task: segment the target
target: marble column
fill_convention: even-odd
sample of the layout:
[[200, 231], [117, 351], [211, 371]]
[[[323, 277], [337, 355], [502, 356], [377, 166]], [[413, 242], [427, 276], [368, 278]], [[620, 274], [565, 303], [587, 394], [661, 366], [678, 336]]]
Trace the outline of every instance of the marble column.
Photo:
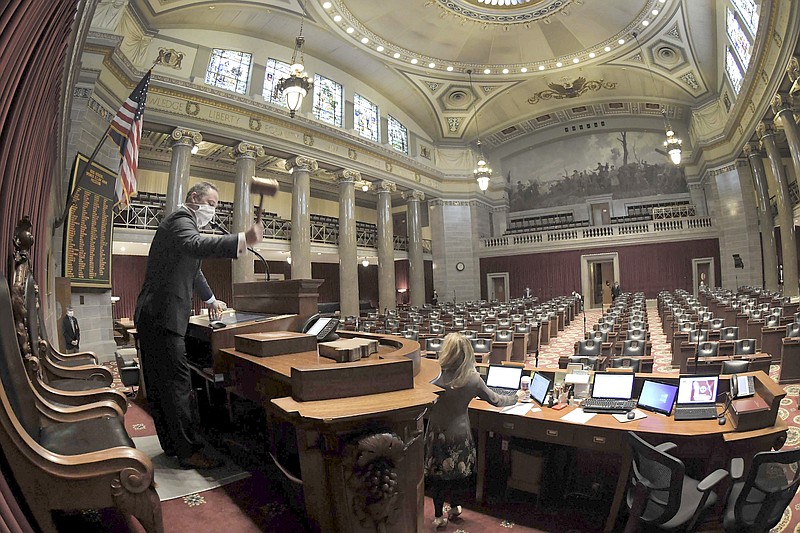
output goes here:
[[388, 309], [392, 310], [396, 309], [396, 284], [394, 250], [394, 235], [392, 211], [392, 193], [396, 191], [395, 183], [385, 180], [376, 184], [378, 198], [377, 205], [377, 242], [378, 268], [379, 276], [378, 280], [379, 302], [379, 310], [384, 311]]
[[184, 202], [188, 187], [190, 174], [191, 152], [193, 147], [202, 141], [202, 135], [196, 131], [181, 128], [177, 128], [171, 132], [172, 146], [172, 153], [165, 205], [164, 216], [173, 212]]
[[359, 172], [347, 169], [343, 169], [335, 175], [340, 187], [339, 204], [339, 236], [338, 240], [339, 260], [340, 308], [341, 316], [359, 316], [359, 297], [358, 266], [355, 205], [355, 182], [362, 180]]
[[407, 230], [408, 244], [410, 305], [420, 307], [425, 304], [425, 289], [424, 266], [421, 232], [421, 219], [420, 204], [424, 197], [424, 193], [414, 190], [403, 192], [403, 196], [407, 201]]
[[[264, 150], [262, 146], [241, 141], [231, 152], [231, 156], [235, 158], [236, 162], [235, 187], [234, 191], [232, 227], [227, 229], [232, 233], [244, 232], [249, 229], [254, 221], [254, 209], [250, 192], [250, 179], [255, 175], [256, 157], [264, 157]], [[255, 257], [249, 253], [236, 261], [233, 261], [232, 272], [232, 283], [255, 281], [254, 263]]]
[[793, 297], [798, 295], [798, 280], [797, 251], [795, 243], [795, 232], [793, 216], [793, 208], [789, 193], [787, 176], [785, 174], [779, 150], [776, 145], [775, 138], [776, 133], [773, 125], [762, 121], [757, 128], [757, 133], [766, 152], [777, 184], [776, 197], [778, 208], [779, 225], [781, 229], [781, 239], [783, 266], [783, 295]]
[[290, 252], [292, 260], [291, 267], [291, 279], [311, 279], [310, 224], [309, 202], [310, 198], [310, 173], [318, 169], [318, 162], [314, 159], [302, 156], [296, 156], [286, 161], [285, 168], [292, 173], [293, 181], [292, 211], [291, 216], [292, 227], [291, 231]]
[[767, 290], [774, 292], [779, 290], [776, 246], [774, 234], [774, 223], [770, 205], [767, 178], [760, 148], [756, 143], [744, 145], [744, 152], [749, 161], [752, 173], [754, 190], [757, 202], [759, 226], [761, 241], [764, 272], [764, 285]]

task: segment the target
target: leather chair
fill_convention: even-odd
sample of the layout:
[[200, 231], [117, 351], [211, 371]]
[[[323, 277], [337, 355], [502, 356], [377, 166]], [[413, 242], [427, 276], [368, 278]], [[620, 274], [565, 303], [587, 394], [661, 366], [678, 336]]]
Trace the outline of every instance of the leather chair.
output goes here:
[[724, 326], [724, 318], [713, 318], [709, 321], [708, 325], [708, 329], [717, 331], [722, 329]]
[[638, 340], [643, 342], [646, 341], [646, 334], [645, 330], [640, 329], [636, 329], [630, 330], [630, 328], [627, 332], [627, 340]]
[[632, 339], [624, 340], [622, 349], [621, 356], [628, 357], [641, 357], [645, 355], [646, 346], [646, 342], [643, 340]]
[[589, 356], [576, 355], [572, 356], [569, 356], [568, 363], [573, 364], [581, 364], [584, 370], [598, 370], [600, 360], [598, 356]]
[[729, 326], [721, 329], [720, 332], [720, 340], [727, 341], [734, 341], [738, 339], [739, 334], [739, 330], [738, 326]]
[[476, 331], [474, 330], [470, 330], [464, 329], [466, 330], [461, 331], [461, 334], [466, 337], [466, 338], [471, 340], [477, 338], [478, 336]]
[[437, 336], [446, 334], [445, 333], [445, 326], [442, 324], [436, 323], [432, 323], [429, 327], [429, 333], [433, 335], [437, 335]]
[[469, 339], [473, 349], [475, 356], [476, 361], [485, 363], [492, 351], [492, 339], [479, 338], [475, 337]]
[[743, 355], [752, 355], [756, 353], [756, 339], [740, 339], [735, 341], [734, 342], [734, 356]]
[[764, 327], [776, 327], [780, 325], [780, 316], [770, 315], [766, 318], [765, 322]]
[[644, 321], [634, 320], [630, 320], [628, 323], [628, 329], [640, 329], [645, 330], [646, 328]]
[[400, 323], [399, 325], [399, 320], [392, 318], [387, 318], [384, 322], [384, 327], [387, 329], [395, 331], [399, 329]]
[[519, 324], [515, 324], [514, 327], [514, 333], [520, 333], [518, 334], [526, 333], [530, 333], [531, 328], [531, 324], [521, 323]]
[[786, 332], [785, 337], [791, 337], [795, 338], [800, 337], [800, 323], [795, 322], [787, 325], [786, 328]]
[[688, 340], [690, 342], [703, 342], [709, 340], [709, 330], [704, 329], [698, 330], [697, 329], [689, 331]]
[[401, 336], [408, 339], [415, 341], [418, 341], [418, 331], [409, 329], [408, 329], [401, 332]]
[[744, 459], [735, 457], [731, 462], [730, 471], [733, 484], [728, 495], [727, 502], [723, 518], [723, 526], [726, 532], [767, 532], [779, 523], [785, 510], [790, 504], [800, 485], [800, 449], [792, 450], [768, 451], [759, 452], [753, 457], [748, 476], [744, 479]]
[[645, 441], [633, 432], [628, 432], [628, 441], [632, 449], [633, 456], [630, 481], [626, 500], [629, 510], [629, 516], [625, 531], [629, 532], [638, 531], [642, 523], [668, 530], [682, 529], [686, 531], [694, 531], [703, 512], [714, 507], [718, 499], [712, 489], [729, 475], [727, 471], [720, 469], [713, 472], [699, 482], [685, 474], [685, 467], [682, 461], [669, 454], [678, 446], [669, 442], [654, 446]]
[[697, 349], [697, 356], [701, 358], [706, 357], [714, 357], [718, 356], [719, 345], [718, 342], [703, 342], [701, 341]]
[[593, 331], [588, 333], [588, 340], [593, 340], [601, 343], [608, 342], [608, 331]]
[[719, 374], [724, 374], [728, 375], [733, 374], [737, 374], [749, 371], [750, 361], [741, 359], [739, 360], [729, 360], [723, 361], [721, 369]]
[[503, 329], [501, 330], [496, 330], [494, 340], [497, 342], [513, 342], [513, 332], [510, 330]]
[[[120, 348], [115, 351], [115, 358], [121, 382], [124, 386], [129, 388], [138, 387], [140, 383], [140, 367], [136, 348]], [[135, 397], [135, 392], [131, 395]]]
[[443, 342], [443, 338], [428, 338], [425, 345], [426, 357], [433, 358], [438, 358], [438, 355], [441, 350]]
[[794, 322], [796, 323], [800, 323], [800, 311], [794, 313]]
[[497, 326], [496, 324], [488, 323], [484, 323], [486, 324], [482, 324], [481, 332], [483, 333], [494, 334], [497, 330]]
[[616, 357], [611, 359], [611, 368], [631, 368], [634, 373], [640, 372], [641, 362], [640, 358], [636, 357]]
[[578, 346], [575, 355], [582, 356], [597, 356], [601, 355], [602, 347], [602, 343], [593, 339], [589, 339], [587, 340], [582, 340], [578, 342]]
[[697, 329], [697, 324], [693, 322], [689, 321], [684, 321], [679, 323], [678, 330], [680, 332], [689, 332], [695, 329]]
[[506, 329], [511, 327], [512, 325], [511, 319], [506, 317], [507, 318], [498, 318], [497, 321], [497, 327]]

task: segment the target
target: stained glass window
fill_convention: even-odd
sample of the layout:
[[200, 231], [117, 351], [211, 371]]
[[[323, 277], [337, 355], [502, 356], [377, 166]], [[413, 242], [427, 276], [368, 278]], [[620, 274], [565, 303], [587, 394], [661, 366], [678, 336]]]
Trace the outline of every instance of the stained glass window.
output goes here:
[[387, 115], [388, 127], [388, 139], [390, 144], [397, 150], [408, 155], [408, 132], [406, 127], [396, 119], [390, 115]]
[[742, 72], [736, 61], [730, 48], [726, 48], [725, 67], [727, 75], [730, 80], [735, 93], [738, 94], [741, 88], [743, 80]]
[[356, 130], [362, 136], [379, 143], [379, 113], [378, 106], [358, 94], [354, 94], [354, 125]]
[[751, 44], [749, 39], [742, 28], [737, 17], [731, 9], [727, 9], [727, 32], [732, 44], [744, 67], [747, 68], [751, 58]]
[[756, 35], [759, 19], [758, 6], [754, 0], [732, 0], [732, 2], [738, 11], [742, 19], [753, 35]]
[[317, 119], [334, 125], [339, 127], [343, 127], [343, 89], [341, 84], [315, 73], [313, 101], [313, 111], [314, 115]]
[[275, 87], [280, 79], [289, 77], [290, 73], [290, 64], [271, 58], [269, 58], [266, 65], [266, 72], [264, 80], [264, 85], [262, 94], [265, 101], [286, 107], [288, 107], [283, 95], [275, 95]]
[[247, 87], [252, 61], [252, 54], [233, 50], [213, 49], [205, 78], [205, 83], [213, 86], [243, 94], [247, 92]]

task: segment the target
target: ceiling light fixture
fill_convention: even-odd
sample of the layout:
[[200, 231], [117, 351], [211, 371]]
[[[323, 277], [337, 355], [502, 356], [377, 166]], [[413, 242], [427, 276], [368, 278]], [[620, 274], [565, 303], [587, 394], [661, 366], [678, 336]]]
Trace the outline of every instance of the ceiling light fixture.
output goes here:
[[363, 267], [368, 267], [370, 263], [369, 264], [369, 260], [365, 257], [362, 261], [361, 263]]
[[332, 3], [328, 1], [327, 1], [323, 3], [322, 6], [326, 10], [331, 8], [332, 7]]
[[539, 71], [544, 71], [546, 67], [544, 65], [540, 65], [538, 68]]
[[195, 144], [194, 144], [191, 149], [191, 154], [194, 155], [198, 153], [199, 151], [199, 145]]
[[505, 68], [502, 71], [503, 74], [507, 74], [509, 73], [509, 69]]
[[384, 51], [384, 47], [381, 45], [380, 45], [375, 49], [379, 52], [383, 52]]
[[485, 74], [489, 74], [491, 73], [491, 69], [487, 68], [485, 69], [484, 69], [483, 73]]
[[342, 16], [337, 14], [333, 18], [335, 22], [340, 22], [342, 20]]
[[[477, 99], [474, 103], [476, 128], [477, 134], [477, 145], [479, 154], [479, 158], [477, 162], [477, 168], [475, 168], [473, 172], [478, 184], [480, 190], [485, 192], [488, 189], [491, 177], [492, 171], [488, 165], [484, 156], [480, 136], [480, 131], [478, 119]], [[470, 88], [474, 99], [475, 97], [475, 93], [472, 80], [472, 69], [467, 70]]]
[[354, 33], [355, 29], [352, 27], [348, 27], [346, 30], [347, 33], [350, 34]]
[[[275, 95], [277, 96], [282, 94], [285, 98], [286, 104], [290, 111], [290, 117], [294, 117], [297, 110], [301, 108], [302, 101], [314, 83], [308, 80], [308, 75], [304, 70], [304, 59], [302, 48], [304, 43], [303, 28], [304, 16], [301, 16], [301, 21], [299, 33], [295, 40], [295, 46], [292, 57], [289, 77], [280, 79], [276, 85], [275, 90]], [[305, 12], [304, 5], [301, 4], [302, 11]]]
[[559, 68], [563, 66], [563, 63], [561, 62], [557, 62], [556, 65], [557, 68]]
[[452, 72], [453, 71], [453, 67], [451, 66], [449, 66], [445, 69], [449, 72]]
[[520, 70], [520, 72], [525, 73], [527, 73], [528, 70], [527, 67], [522, 67]]
[[367, 44], [369, 41], [370, 40], [366, 37], [364, 37], [361, 39], [361, 43], [363, 44]]

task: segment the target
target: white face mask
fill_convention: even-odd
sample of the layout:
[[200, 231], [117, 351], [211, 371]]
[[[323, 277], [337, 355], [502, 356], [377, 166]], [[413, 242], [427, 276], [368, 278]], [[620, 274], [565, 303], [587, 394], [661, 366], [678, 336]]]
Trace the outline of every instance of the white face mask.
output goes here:
[[72, 311], [67, 311], [67, 313], [66, 313], [68, 317], [72, 317], [74, 316], [74, 312]]
[[198, 227], [202, 228], [209, 224], [215, 215], [215, 207], [207, 204], [191, 204], [195, 206], [194, 211], [196, 216]]

